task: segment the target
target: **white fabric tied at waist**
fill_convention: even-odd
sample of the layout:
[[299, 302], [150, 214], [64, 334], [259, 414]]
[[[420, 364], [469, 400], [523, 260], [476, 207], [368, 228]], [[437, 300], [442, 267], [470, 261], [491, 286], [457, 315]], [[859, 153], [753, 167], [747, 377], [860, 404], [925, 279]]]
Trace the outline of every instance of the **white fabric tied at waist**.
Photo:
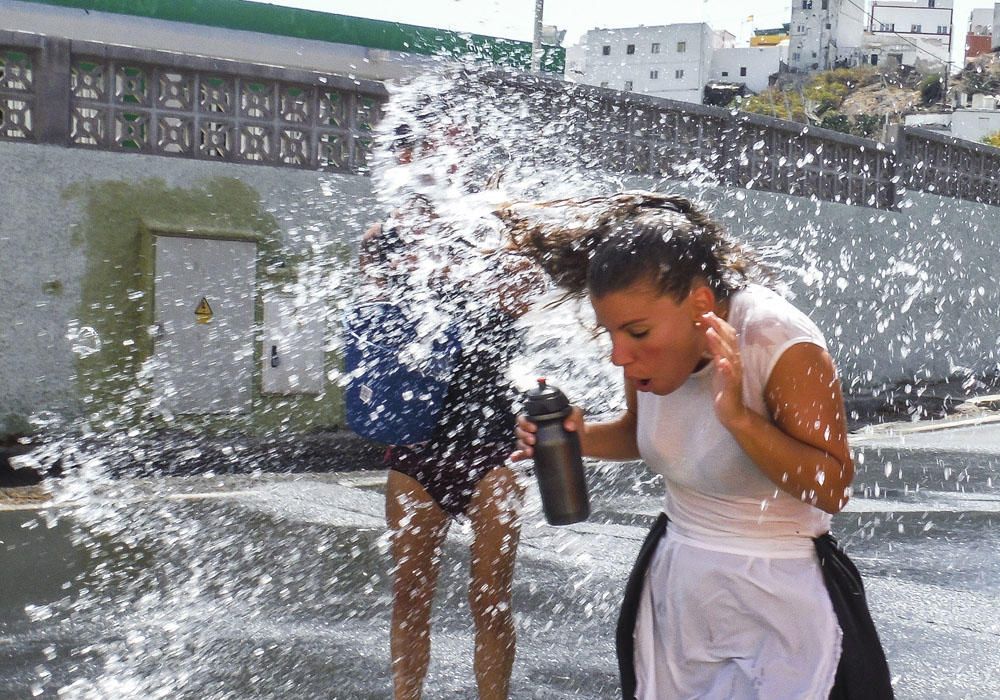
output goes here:
[[750, 536], [736, 536], [729, 534], [702, 532], [688, 528], [671, 518], [668, 528], [669, 537], [681, 543], [711, 551], [744, 556], [777, 559], [787, 559], [810, 558], [816, 555], [812, 536], [790, 536], [777, 539], [773, 537], [757, 538]]

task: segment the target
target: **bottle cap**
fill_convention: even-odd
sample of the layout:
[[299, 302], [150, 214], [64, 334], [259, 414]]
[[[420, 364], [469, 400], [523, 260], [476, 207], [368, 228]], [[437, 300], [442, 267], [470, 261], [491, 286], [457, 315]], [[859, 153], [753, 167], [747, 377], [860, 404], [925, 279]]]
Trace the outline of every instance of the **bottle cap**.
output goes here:
[[548, 385], [545, 378], [538, 378], [538, 386], [525, 393], [525, 410], [528, 416], [532, 418], [547, 416], [569, 415], [570, 407], [567, 397], [556, 387]]

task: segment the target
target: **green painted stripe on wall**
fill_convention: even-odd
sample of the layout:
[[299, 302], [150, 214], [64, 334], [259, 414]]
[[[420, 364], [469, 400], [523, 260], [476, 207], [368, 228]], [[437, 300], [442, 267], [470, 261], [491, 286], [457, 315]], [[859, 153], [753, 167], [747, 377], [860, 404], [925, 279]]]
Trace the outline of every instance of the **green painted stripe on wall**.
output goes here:
[[[31, 3], [194, 24], [360, 46], [377, 49], [435, 55], [443, 54], [455, 57], [471, 54], [483, 57], [499, 65], [524, 70], [530, 68], [531, 46], [529, 42], [363, 18], [279, 6], [243, 0], [21, 0]], [[565, 67], [565, 48], [552, 46], [543, 46], [542, 70], [562, 74]]]

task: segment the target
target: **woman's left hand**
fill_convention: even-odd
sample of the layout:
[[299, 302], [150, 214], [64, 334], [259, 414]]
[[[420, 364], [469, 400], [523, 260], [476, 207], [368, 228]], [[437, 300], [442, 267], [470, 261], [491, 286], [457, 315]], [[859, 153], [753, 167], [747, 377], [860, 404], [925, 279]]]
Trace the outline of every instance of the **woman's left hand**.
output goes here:
[[712, 312], [707, 312], [702, 317], [709, 349], [715, 361], [713, 383], [714, 387], [714, 406], [717, 417], [723, 425], [729, 427], [745, 416], [748, 410], [743, 400], [742, 371], [742, 364], [739, 350], [737, 334], [732, 326]]

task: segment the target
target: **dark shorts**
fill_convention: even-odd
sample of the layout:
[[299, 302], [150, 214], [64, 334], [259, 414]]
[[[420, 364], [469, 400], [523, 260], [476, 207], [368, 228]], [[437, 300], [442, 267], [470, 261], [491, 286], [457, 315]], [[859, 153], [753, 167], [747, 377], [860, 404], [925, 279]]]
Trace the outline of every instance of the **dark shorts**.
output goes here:
[[[843, 634], [841, 657], [830, 699], [888, 700], [894, 697], [886, 658], [868, 608], [860, 575], [855, 566], [829, 533], [813, 540], [828, 593]], [[669, 520], [665, 514], [661, 514], [644, 541], [627, 583], [616, 633], [616, 647], [623, 697], [627, 700], [633, 700], [636, 690], [633, 633], [646, 571], [657, 545], [666, 532]]]
[[387, 450], [385, 460], [389, 468], [411, 477], [421, 485], [441, 508], [453, 518], [466, 514], [472, 496], [480, 480], [490, 471], [505, 464], [513, 448], [508, 444], [489, 444], [465, 449], [441, 449], [430, 445], [394, 446]]

